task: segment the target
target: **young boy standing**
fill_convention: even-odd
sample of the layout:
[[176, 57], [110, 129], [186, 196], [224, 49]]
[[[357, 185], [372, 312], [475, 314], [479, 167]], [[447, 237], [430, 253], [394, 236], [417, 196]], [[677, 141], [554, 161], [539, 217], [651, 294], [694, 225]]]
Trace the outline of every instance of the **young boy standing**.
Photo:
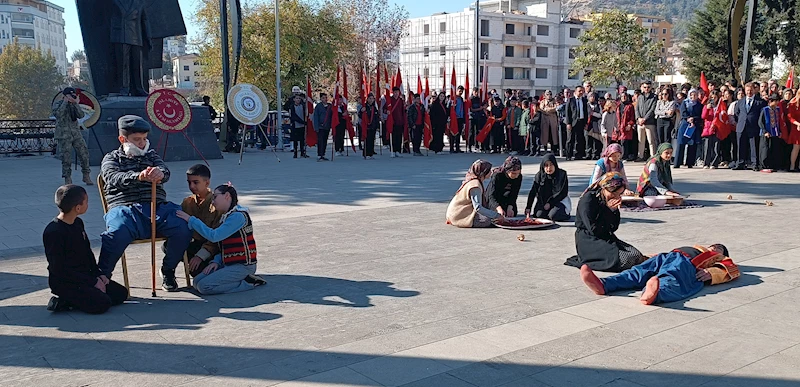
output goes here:
[[[189, 189], [193, 194], [184, 199], [181, 205], [182, 210], [186, 213], [197, 218], [212, 229], [219, 226], [221, 215], [212, 204], [213, 199], [210, 185], [211, 171], [205, 164], [196, 164], [189, 168], [186, 173]], [[194, 277], [201, 273], [219, 251], [218, 244], [210, 242], [195, 231], [192, 239], [186, 251], [186, 255], [191, 258], [189, 262], [190, 274]]]
[[779, 105], [780, 97], [777, 93], [769, 96], [768, 105], [762, 109], [759, 119], [760, 137], [759, 167], [762, 173], [770, 173], [779, 166], [780, 160], [780, 150], [783, 146], [782, 133], [785, 129], [785, 122]]
[[48, 263], [49, 283], [53, 296], [48, 303], [47, 309], [54, 312], [69, 310], [73, 308], [92, 314], [100, 314], [106, 312], [111, 306], [122, 304], [128, 296], [127, 288], [103, 276], [97, 265], [80, 216], [88, 210], [88, 196], [84, 188], [74, 185], [65, 185], [58, 188], [55, 194], [55, 203], [59, 209], [59, 215], [47, 225], [43, 233], [43, 242]]

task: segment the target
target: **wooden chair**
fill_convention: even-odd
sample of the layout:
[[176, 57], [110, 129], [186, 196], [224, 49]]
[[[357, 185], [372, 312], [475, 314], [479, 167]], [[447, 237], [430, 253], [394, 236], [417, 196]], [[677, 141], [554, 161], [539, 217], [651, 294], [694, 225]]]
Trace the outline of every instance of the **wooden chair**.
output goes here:
[[[105, 181], [100, 173], [97, 178], [97, 186], [99, 191], [102, 207], [105, 215], [108, 209], [108, 204], [104, 194]], [[130, 295], [130, 289], [127, 265], [126, 255], [123, 251], [121, 258], [122, 265], [124, 285], [128, 290], [128, 294]], [[191, 278], [189, 268], [189, 260], [185, 253], [183, 259], [187, 287], [191, 287]], [[130, 244], [145, 244], [150, 243], [150, 239], [141, 239], [135, 240]], [[160, 237], [156, 237], [156, 242], [166, 241], [166, 238]]]

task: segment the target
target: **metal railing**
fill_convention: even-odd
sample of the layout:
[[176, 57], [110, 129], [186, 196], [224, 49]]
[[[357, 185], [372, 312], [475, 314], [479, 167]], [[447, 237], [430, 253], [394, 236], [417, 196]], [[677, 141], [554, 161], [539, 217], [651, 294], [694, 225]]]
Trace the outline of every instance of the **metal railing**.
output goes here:
[[0, 120], [0, 155], [23, 154], [35, 152], [41, 154], [45, 152], [51, 153], [54, 151], [56, 143], [54, 139], [55, 121], [50, 119], [42, 120]]

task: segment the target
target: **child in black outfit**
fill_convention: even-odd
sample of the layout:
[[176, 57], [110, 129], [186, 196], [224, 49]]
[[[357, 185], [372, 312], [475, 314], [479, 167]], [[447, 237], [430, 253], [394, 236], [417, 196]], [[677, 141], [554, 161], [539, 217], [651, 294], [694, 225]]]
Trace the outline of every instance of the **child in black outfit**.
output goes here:
[[78, 216], [86, 213], [88, 206], [88, 196], [84, 188], [76, 185], [65, 185], [58, 188], [55, 194], [55, 203], [60, 211], [58, 216], [48, 224], [43, 233], [43, 242], [48, 263], [49, 285], [54, 296], [49, 301], [47, 309], [54, 312], [69, 310], [74, 308], [92, 314], [100, 314], [105, 312], [113, 305], [120, 305], [126, 300], [128, 293], [126, 288], [101, 274], [96, 262], [82, 221]]

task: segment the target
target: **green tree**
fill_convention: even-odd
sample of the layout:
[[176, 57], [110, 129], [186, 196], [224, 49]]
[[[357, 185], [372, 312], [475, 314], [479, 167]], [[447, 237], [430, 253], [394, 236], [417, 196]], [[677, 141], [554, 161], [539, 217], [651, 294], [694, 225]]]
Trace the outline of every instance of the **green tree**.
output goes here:
[[[703, 7], [696, 12], [695, 17], [688, 28], [688, 44], [684, 52], [686, 60], [685, 72], [691, 82], [699, 82], [700, 73], [704, 72], [709, 81], [713, 80], [719, 82], [732, 79], [732, 74], [728, 61], [728, 43], [729, 37], [727, 28], [730, 0], [707, 0]], [[766, 17], [766, 6], [761, 2], [759, 6], [758, 15], [751, 43], [752, 48], [750, 58], [754, 55], [758, 55], [766, 59], [773, 59], [777, 54], [775, 25], [778, 19]], [[740, 30], [739, 57], [741, 61], [744, 42], [746, 22], [743, 22]], [[758, 73], [757, 68], [753, 74]]]
[[[333, 80], [337, 61], [343, 56], [352, 40], [352, 29], [335, 9], [311, 1], [293, 0], [281, 0], [279, 9], [281, 22], [281, 75], [283, 96], [288, 95], [293, 85], [305, 85], [306, 75], [310, 75], [313, 82], [320, 84]], [[252, 83], [263, 90], [273, 104], [276, 98], [275, 71], [275, 25], [274, 4], [260, 3], [243, 6], [242, 53], [238, 78], [239, 83]], [[193, 44], [198, 45], [204, 68], [201, 90], [215, 101], [222, 102], [222, 74], [219, 15], [219, 0], [201, 0], [194, 16], [200, 28], [201, 38]], [[231, 66], [233, 71], [233, 53], [231, 53]]]
[[12, 43], [6, 46], [0, 54], [0, 96], [0, 116], [10, 119], [41, 119], [50, 117], [52, 100], [64, 82], [64, 77], [57, 68], [55, 58], [49, 53], [43, 53], [39, 50], [25, 45], [21, 45], [15, 38]]
[[656, 42], [649, 38], [647, 30], [639, 25], [636, 20], [619, 10], [613, 10], [603, 14], [594, 20], [591, 28], [579, 37], [580, 46], [576, 48], [576, 58], [572, 64], [571, 75], [586, 69], [585, 79], [600, 85], [609, 85], [613, 80], [617, 85], [647, 79], [651, 79], [662, 71], [663, 66], [660, 62], [662, 43]]

